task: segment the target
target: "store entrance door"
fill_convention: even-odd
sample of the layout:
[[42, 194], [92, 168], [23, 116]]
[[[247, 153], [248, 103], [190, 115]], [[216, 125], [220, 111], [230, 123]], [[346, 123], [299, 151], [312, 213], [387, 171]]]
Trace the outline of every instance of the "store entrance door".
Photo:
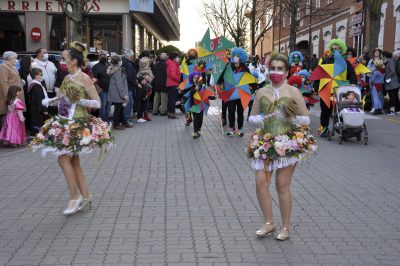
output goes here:
[[25, 33], [17, 14], [5, 13], [0, 13], [0, 49], [1, 55], [5, 51], [13, 51], [17, 52], [26, 50], [26, 44]]

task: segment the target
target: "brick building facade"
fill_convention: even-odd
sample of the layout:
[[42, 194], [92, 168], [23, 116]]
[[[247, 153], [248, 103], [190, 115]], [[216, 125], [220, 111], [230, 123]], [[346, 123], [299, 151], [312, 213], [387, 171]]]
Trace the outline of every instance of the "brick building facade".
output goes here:
[[[368, 14], [364, 14], [364, 9], [362, 1], [352, 0], [303, 0], [308, 7], [311, 5], [311, 17], [309, 8], [305, 8], [300, 12], [298, 16], [301, 20], [297, 29], [296, 42], [296, 49], [301, 51], [304, 55], [315, 54], [319, 57], [324, 53], [330, 40], [335, 38], [339, 38], [345, 41], [348, 47], [354, 47], [358, 53], [361, 53], [363, 47], [368, 46], [369, 40], [369, 26], [370, 26]], [[386, 0], [382, 7], [382, 17], [378, 45], [382, 50], [392, 51], [400, 48], [400, 12], [395, 10], [400, 6], [400, 0]], [[290, 18], [283, 9], [281, 14], [274, 24], [272, 38], [273, 50], [289, 53]]]

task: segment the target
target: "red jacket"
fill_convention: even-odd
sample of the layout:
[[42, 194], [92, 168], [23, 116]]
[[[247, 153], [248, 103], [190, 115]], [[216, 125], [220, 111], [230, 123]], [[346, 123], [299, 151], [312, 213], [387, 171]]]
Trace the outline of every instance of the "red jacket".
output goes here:
[[181, 74], [179, 69], [179, 65], [176, 61], [169, 59], [168, 59], [166, 63], [167, 76], [166, 85], [168, 87], [178, 87], [178, 86], [180, 82], [180, 76]]

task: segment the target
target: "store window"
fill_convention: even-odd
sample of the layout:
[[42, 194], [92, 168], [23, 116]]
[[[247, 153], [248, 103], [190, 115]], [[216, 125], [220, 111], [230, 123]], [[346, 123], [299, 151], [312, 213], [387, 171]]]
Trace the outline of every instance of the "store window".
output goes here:
[[57, 51], [61, 51], [67, 48], [66, 27], [66, 20], [65, 16], [61, 15], [49, 15], [49, 21], [51, 25], [50, 36], [50, 44], [49, 46], [50, 50]]
[[1, 13], [0, 18], [0, 50], [1, 56], [4, 51], [10, 50], [15, 51], [26, 51], [26, 42], [24, 30], [19, 18], [19, 16], [23, 16], [24, 19], [26, 17], [22, 15], [15, 14]]
[[97, 50], [105, 50], [111, 53], [115, 53], [120, 54], [122, 47], [122, 16], [114, 17], [103, 17], [97, 16], [95, 17], [89, 17], [89, 34], [90, 46]]
[[135, 23], [135, 53], [137, 58], [139, 56], [141, 52], [140, 43], [140, 27], [139, 25]]

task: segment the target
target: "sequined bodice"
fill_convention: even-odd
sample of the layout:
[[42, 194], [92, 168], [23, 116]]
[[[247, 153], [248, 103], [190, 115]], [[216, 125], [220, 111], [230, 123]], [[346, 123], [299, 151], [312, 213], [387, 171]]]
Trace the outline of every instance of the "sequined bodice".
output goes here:
[[264, 121], [264, 127], [263, 129], [265, 133], [269, 133], [273, 135], [278, 135], [285, 134], [293, 129], [294, 125], [291, 119], [295, 116], [295, 102], [291, 99], [287, 97], [283, 97], [273, 100], [265, 96], [260, 99], [260, 103], [261, 111], [266, 115], [273, 115]]
[[[74, 103], [75, 103], [81, 99], [86, 99], [88, 98], [84, 87], [78, 84], [68, 80], [64, 80], [61, 86], [60, 90], [62, 95], [68, 97], [69, 102]], [[74, 119], [79, 118], [85, 117], [89, 115], [87, 108], [80, 105], [76, 105], [75, 111], [73, 117]]]

